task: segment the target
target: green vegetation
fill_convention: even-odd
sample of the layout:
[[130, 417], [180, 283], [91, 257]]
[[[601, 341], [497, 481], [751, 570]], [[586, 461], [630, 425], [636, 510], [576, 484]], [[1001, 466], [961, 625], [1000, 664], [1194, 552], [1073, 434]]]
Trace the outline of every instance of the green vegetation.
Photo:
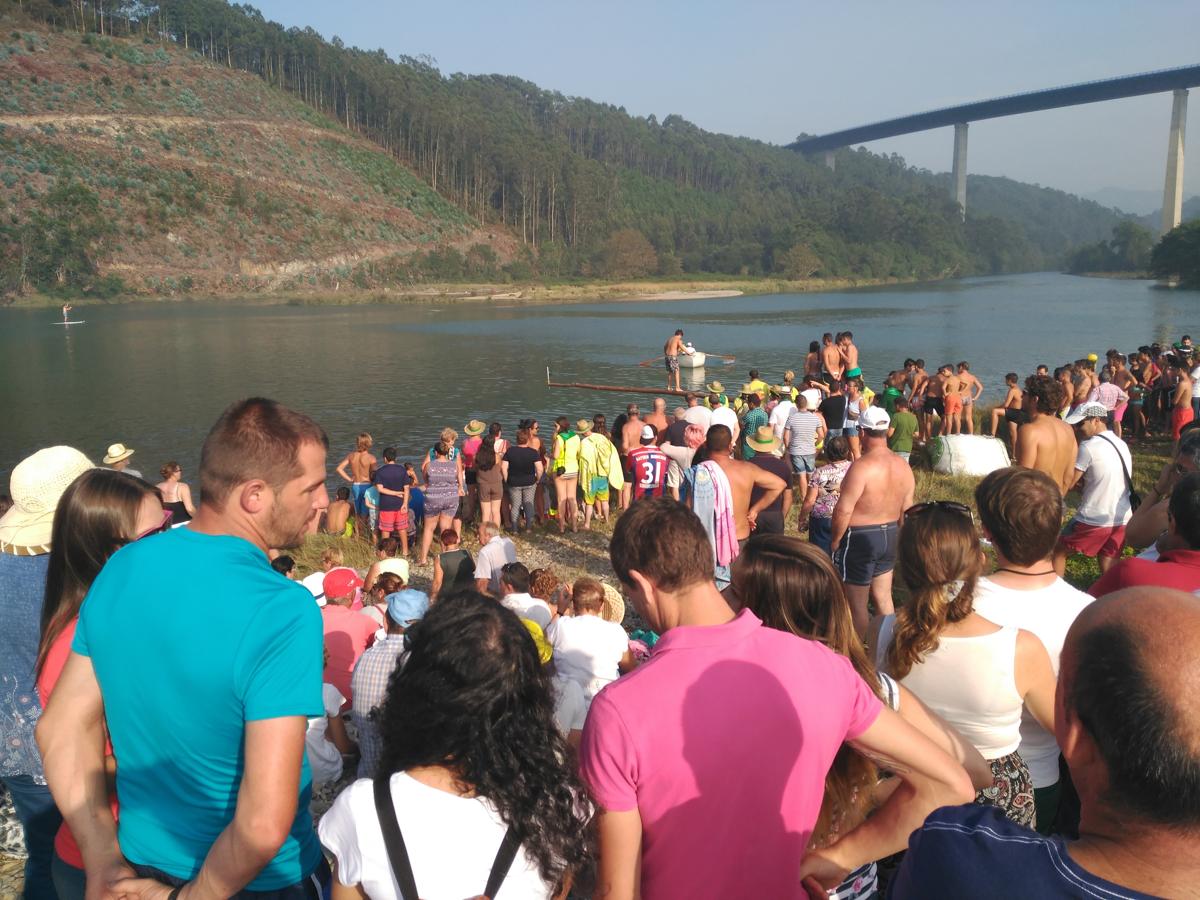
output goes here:
[[[1057, 192], [998, 179], [972, 179], [970, 211], [964, 224], [942, 177], [911, 168], [898, 157], [848, 150], [837, 153], [836, 170], [779, 146], [707, 132], [678, 116], [635, 118], [620, 108], [548, 91], [514, 77], [443, 75], [428, 58], [390, 58], [266, 20], [256, 9], [219, 0], [110, 0], [100, 3], [22, 0], [21, 9], [56, 26], [81, 31], [104, 61], [122, 60], [134, 71], [166, 65], [149, 43], [166, 37], [208, 63], [250, 72], [305, 104], [288, 115], [331, 129], [333, 120], [365, 136], [407, 166], [455, 208], [461, 221], [507, 226], [532, 253], [509, 263], [511, 278], [523, 273], [544, 278], [589, 275], [716, 273], [754, 277], [916, 279], [1058, 267], [1068, 246], [1104, 237], [1117, 221], [1116, 213]], [[381, 194], [421, 216], [452, 217], [425, 192], [406, 195], [404, 185], [373, 171], [385, 156], [340, 149], [341, 162], [373, 187], [371, 194], [349, 193], [351, 203]], [[193, 86], [168, 99], [189, 114], [215, 115], [210, 101]], [[347, 225], [346, 240], [376, 240], [381, 236]], [[179, 84], [174, 69], [163, 85]]]
[[1071, 255], [1067, 269], [1074, 274], [1102, 272], [1111, 273], [1122, 272], [1137, 273], [1144, 272], [1149, 268], [1154, 237], [1150, 230], [1133, 220], [1124, 220], [1113, 228], [1111, 239], [1082, 247]]
[[1166, 234], [1155, 247], [1151, 256], [1150, 269], [1157, 278], [1178, 280], [1183, 287], [1200, 288], [1200, 220], [1195, 220], [1181, 225]]

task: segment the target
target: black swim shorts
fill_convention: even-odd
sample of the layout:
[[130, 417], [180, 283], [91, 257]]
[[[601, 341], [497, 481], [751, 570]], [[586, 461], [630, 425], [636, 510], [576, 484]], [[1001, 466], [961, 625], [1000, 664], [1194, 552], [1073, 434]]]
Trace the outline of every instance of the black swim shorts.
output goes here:
[[936, 414], [944, 417], [945, 413], [943, 397], [926, 397], [924, 404], [924, 412], [927, 414]]
[[1005, 408], [1004, 415], [1005, 421], [1019, 425], [1029, 424], [1029, 414], [1024, 409], [1017, 407]]
[[894, 569], [898, 545], [899, 523], [888, 523], [878, 525], [850, 526], [833, 556], [833, 563], [845, 585], [869, 586], [875, 577], [889, 573]]

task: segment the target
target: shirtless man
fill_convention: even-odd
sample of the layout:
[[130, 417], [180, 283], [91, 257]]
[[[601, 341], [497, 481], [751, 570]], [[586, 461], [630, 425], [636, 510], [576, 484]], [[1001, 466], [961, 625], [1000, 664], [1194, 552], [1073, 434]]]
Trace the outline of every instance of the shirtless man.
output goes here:
[[363, 432], [358, 435], [355, 450], [347, 455], [336, 468], [336, 473], [351, 484], [352, 500], [356, 514], [364, 518], [367, 514], [364, 497], [371, 484], [378, 462], [377, 458], [369, 452], [373, 444], [373, 438], [369, 433]]
[[1119, 403], [1114, 412], [1114, 420], [1113, 431], [1120, 438], [1123, 434], [1123, 421], [1129, 402], [1132, 397], [1132, 389], [1138, 385], [1136, 377], [1128, 370], [1126, 357], [1122, 354], [1118, 353], [1110, 357], [1109, 363], [1112, 374], [1112, 383], [1127, 395], [1126, 401]]
[[627, 509], [631, 501], [633, 478], [634, 474], [630, 466], [627, 455], [629, 451], [640, 446], [642, 428], [646, 423], [640, 416], [638, 405], [630, 403], [627, 407], [626, 414], [627, 418], [620, 430], [620, 440], [616, 443], [624, 477], [624, 485], [621, 492], [621, 503], [622, 509]]
[[964, 380], [956, 374], [952, 366], [948, 364], [941, 367], [939, 374], [942, 383], [943, 395], [943, 404], [945, 412], [945, 423], [941, 431], [945, 434], [957, 434], [961, 432], [962, 418], [965, 405], [965, 389]]
[[1192, 404], [1193, 388], [1193, 383], [1189, 373], [1188, 363], [1179, 357], [1174, 357], [1169, 369], [1172, 377], [1175, 381], [1175, 385], [1172, 397], [1171, 426], [1173, 441], [1179, 441], [1182, 429], [1194, 420], [1194, 412]]
[[851, 332], [847, 331], [841, 334], [839, 342], [839, 352], [842, 358], [844, 369], [849, 371], [859, 367], [859, 352], [857, 347], [853, 343], [853, 336]]
[[906, 365], [907, 372], [906, 381], [909, 392], [909, 398], [911, 409], [917, 416], [920, 426], [918, 440], [924, 444], [928, 427], [926, 414], [924, 409], [925, 393], [929, 380], [929, 375], [924, 367], [926, 363], [921, 358], [912, 362], [911, 368]]
[[351, 492], [347, 486], [340, 486], [336, 492], [336, 498], [329, 504], [326, 515], [324, 533], [332, 535], [344, 535], [346, 531], [346, 526], [353, 511], [353, 507], [350, 501]]
[[1076, 480], [1074, 467], [1077, 451], [1077, 445], [1074, 430], [1057, 415], [1062, 403], [1063, 390], [1060, 384], [1048, 376], [1032, 376], [1026, 380], [1025, 409], [1029, 416], [1029, 423], [1019, 430], [1016, 447], [1016, 464], [1044, 472], [1053, 479], [1064, 496]]
[[664, 345], [664, 356], [667, 374], [666, 385], [667, 390], [672, 389], [672, 381], [674, 390], [680, 390], [680, 380], [679, 353], [684, 352], [683, 341], [683, 329], [677, 329]]
[[924, 399], [923, 409], [925, 414], [922, 423], [922, 439], [927, 442], [933, 437], [934, 416], [939, 417], [940, 426], [939, 431], [946, 432], [948, 425], [945, 398], [946, 380], [950, 374], [950, 366], [947, 364], [940, 367], [935, 375], [926, 377], [923, 393]]
[[960, 361], [957, 368], [959, 377], [962, 383], [962, 390], [964, 407], [963, 414], [962, 431], [967, 434], [973, 434], [974, 422], [974, 411], [975, 405], [983, 392], [983, 385], [975, 375], [970, 372], [968, 361]]
[[869, 623], [868, 600], [873, 601], [879, 614], [894, 612], [891, 592], [900, 524], [904, 512], [913, 502], [915, 483], [910, 465], [887, 447], [890, 418], [882, 407], [869, 407], [858, 417], [863, 453], [850, 467], [842, 481], [839, 498], [832, 517], [833, 562], [843, 583], [857, 633], [864, 636]]
[[[732, 458], [733, 438], [730, 429], [723, 425], [714, 425], [708, 431], [706, 442], [710, 460], [714, 462], [722, 469], [730, 484], [737, 539], [740, 547], [748, 540], [755, 526], [759, 512], [771, 506], [787, 486], [783, 479], [751, 463]], [[750, 499], [754, 487], [760, 488], [765, 492], [752, 506]]]
[[665, 441], [666, 433], [669, 423], [666, 414], [666, 400], [660, 397], [656, 397], [653, 402], [653, 411], [645, 416], [642, 420], [644, 424], [650, 424], [654, 426], [659, 437], [659, 443]]
[[73, 306], [69, 304], [64, 304], [62, 308], [63, 319], [64, 323], [69, 322], [69, 313], [73, 310]]
[[1020, 388], [1018, 374], [1009, 372], [1005, 377], [1007, 392], [1002, 405], [992, 410], [991, 436], [998, 437], [999, 422], [1003, 421], [1008, 424], [1009, 444], [1011, 450], [1015, 453], [1017, 437], [1018, 426], [1028, 422], [1028, 417], [1024, 410], [1023, 393]]
[[831, 385], [836, 382], [841, 381], [844, 367], [841, 351], [834, 341], [834, 335], [825, 332], [822, 339], [823, 345], [821, 352], [822, 370], [822, 379], [826, 385]]

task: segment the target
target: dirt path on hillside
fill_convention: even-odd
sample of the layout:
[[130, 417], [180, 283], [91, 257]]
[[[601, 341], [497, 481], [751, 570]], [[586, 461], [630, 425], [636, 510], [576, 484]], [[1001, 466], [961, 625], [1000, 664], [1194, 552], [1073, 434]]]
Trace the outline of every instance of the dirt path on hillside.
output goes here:
[[0, 125], [22, 128], [32, 128], [44, 125], [66, 128], [74, 126], [87, 127], [108, 127], [114, 134], [118, 132], [117, 124], [128, 124], [162, 128], [225, 126], [235, 125], [255, 128], [266, 133], [285, 133], [327, 138], [346, 144], [366, 144], [375, 149], [379, 149], [375, 145], [358, 136], [312, 126], [245, 118], [228, 118], [211, 120], [192, 116], [158, 116], [135, 114], [92, 114], [65, 113], [61, 114], [11, 115], [0, 116]]

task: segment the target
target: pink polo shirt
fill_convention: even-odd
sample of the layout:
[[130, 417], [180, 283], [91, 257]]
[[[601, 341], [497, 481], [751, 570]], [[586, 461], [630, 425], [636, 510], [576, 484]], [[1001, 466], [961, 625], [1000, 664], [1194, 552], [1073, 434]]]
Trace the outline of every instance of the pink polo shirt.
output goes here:
[[604, 689], [593, 701], [583, 733], [581, 770], [598, 803], [607, 811], [639, 810], [643, 824], [642, 894], [646, 899], [669, 897], [805, 898], [797, 873], [821, 806], [825, 776], [841, 744], [862, 734], [875, 720], [882, 705], [845, 659], [817, 643], [766, 627], [746, 609], [732, 621], [720, 626], [674, 628], [659, 640], [649, 661]]

